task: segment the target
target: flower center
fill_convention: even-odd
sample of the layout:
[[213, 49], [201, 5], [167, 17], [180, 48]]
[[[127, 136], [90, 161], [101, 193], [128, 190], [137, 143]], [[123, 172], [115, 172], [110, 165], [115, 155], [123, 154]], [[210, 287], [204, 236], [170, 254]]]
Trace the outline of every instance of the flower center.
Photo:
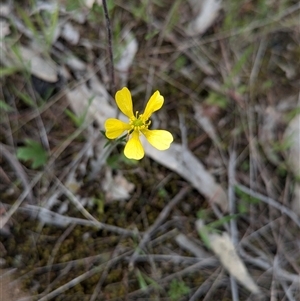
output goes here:
[[150, 120], [148, 121], [143, 118], [143, 114], [140, 114], [138, 117], [138, 112], [136, 112], [136, 116], [134, 118], [130, 119], [129, 123], [131, 126], [131, 130], [135, 131], [139, 131], [149, 127], [149, 126], [151, 122]]

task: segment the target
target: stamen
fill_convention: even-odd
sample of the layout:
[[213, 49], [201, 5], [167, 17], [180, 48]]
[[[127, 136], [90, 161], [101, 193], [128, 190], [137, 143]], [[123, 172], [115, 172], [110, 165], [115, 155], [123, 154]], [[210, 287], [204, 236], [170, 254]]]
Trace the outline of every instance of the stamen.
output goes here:
[[136, 111], [136, 116], [130, 119], [129, 118], [129, 123], [131, 127], [131, 130], [129, 131], [138, 131], [142, 130], [146, 128], [147, 129], [151, 123], [151, 121], [149, 120], [144, 120], [143, 115], [144, 114], [140, 114], [138, 117], [138, 111]]

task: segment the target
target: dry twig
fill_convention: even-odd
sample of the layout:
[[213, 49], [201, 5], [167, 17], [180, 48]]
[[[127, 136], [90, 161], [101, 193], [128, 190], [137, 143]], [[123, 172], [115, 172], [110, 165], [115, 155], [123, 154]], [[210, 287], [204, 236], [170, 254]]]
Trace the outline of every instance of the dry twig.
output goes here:
[[144, 234], [143, 237], [138, 246], [133, 254], [129, 263], [129, 269], [132, 270], [134, 266], [135, 261], [139, 254], [140, 250], [142, 250], [147, 242], [150, 240], [151, 236], [156, 230], [163, 222], [168, 216], [173, 208], [181, 201], [190, 190], [191, 188], [188, 186], [182, 188], [179, 192], [164, 208], [156, 220], [153, 225], [152, 224]]

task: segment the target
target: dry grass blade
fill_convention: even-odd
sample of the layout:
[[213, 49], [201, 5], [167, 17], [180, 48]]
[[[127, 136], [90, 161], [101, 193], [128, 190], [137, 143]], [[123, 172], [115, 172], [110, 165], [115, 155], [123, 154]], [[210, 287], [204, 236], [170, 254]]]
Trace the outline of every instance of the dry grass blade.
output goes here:
[[205, 250], [201, 248], [187, 237], [187, 236], [183, 234], [178, 234], [175, 239], [177, 244], [183, 249], [188, 251], [198, 258], [201, 259], [206, 259], [212, 256], [205, 251]]
[[156, 161], [180, 175], [185, 179], [196, 189], [207, 198], [209, 202], [219, 205], [225, 213], [228, 209], [228, 201], [225, 192], [221, 186], [217, 184], [215, 180], [212, 176], [205, 168], [201, 162], [188, 150], [180, 145], [175, 143], [173, 143], [169, 149], [163, 152], [161, 152], [148, 145], [145, 142], [145, 150], [147, 155]]
[[179, 192], [167, 205], [162, 211], [158, 217], [155, 221], [143, 235], [143, 237], [135, 251], [132, 256], [129, 263], [129, 269], [132, 270], [134, 266], [135, 261], [141, 249], [143, 249], [146, 243], [150, 240], [151, 236], [163, 222], [168, 216], [173, 208], [182, 200], [189, 191], [191, 187], [186, 187], [182, 188]]
[[293, 220], [295, 224], [299, 227], [300, 227], [300, 219], [297, 215], [296, 213], [295, 213], [291, 210], [290, 209], [269, 197], [265, 196], [246, 187], [240, 184], [237, 184], [236, 187], [237, 187], [242, 191], [253, 197], [258, 199], [263, 202], [277, 209], [281, 212], [285, 214]]
[[106, 263], [99, 266], [95, 267], [92, 269], [73, 279], [67, 283], [53, 291], [44, 296], [39, 299], [39, 301], [47, 301], [52, 299], [61, 294], [72, 287], [86, 279], [87, 279], [93, 276], [94, 274], [99, 273], [104, 269], [105, 269], [106, 265], [110, 263], [112, 264], [117, 262], [126, 256], [127, 256], [129, 255], [127, 254], [131, 252], [127, 252], [126, 253], [119, 256], [113, 259], [112, 259]]
[[[293, 118], [289, 124], [285, 132], [285, 138], [290, 146], [287, 152], [287, 162], [289, 166], [295, 177], [295, 179], [300, 176], [300, 114], [299, 114]], [[296, 181], [294, 189], [294, 193], [292, 203], [292, 208], [293, 212], [297, 213], [300, 218], [300, 184]]]
[[25, 199], [32, 190], [33, 187], [38, 183], [42, 176], [42, 173], [39, 173], [31, 182], [29, 186], [27, 186], [18, 199], [12, 206], [3, 218], [1, 218], [1, 223], [0, 225], [2, 229], [4, 226], [12, 216], [19, 208]]

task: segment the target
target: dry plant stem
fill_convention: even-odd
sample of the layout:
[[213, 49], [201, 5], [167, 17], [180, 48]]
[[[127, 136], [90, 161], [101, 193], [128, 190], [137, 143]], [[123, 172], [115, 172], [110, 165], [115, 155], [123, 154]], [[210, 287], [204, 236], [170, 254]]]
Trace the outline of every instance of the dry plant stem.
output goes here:
[[[276, 227], [272, 228], [271, 229], [275, 238], [278, 233], [280, 245], [280, 250], [283, 255], [287, 261], [300, 276], [300, 267], [297, 261], [297, 256], [296, 254], [296, 258], [291, 254], [290, 250], [284, 247], [284, 240], [287, 239], [293, 240], [294, 238], [293, 234], [290, 233], [286, 228], [285, 223], [285, 219], [280, 218], [279, 221], [280, 225], [279, 226], [279, 231], [276, 231]], [[285, 188], [283, 194], [283, 204], [287, 204], [288, 203], [289, 193], [291, 182], [291, 180], [289, 176], [288, 176], [286, 180]]]
[[126, 230], [122, 228], [105, 224], [104, 224], [100, 222], [89, 213], [82, 205], [75, 195], [63, 185], [58, 178], [56, 178], [56, 182], [58, 185], [68, 197], [79, 211], [90, 221], [94, 224], [94, 226], [100, 229], [104, 229], [120, 234], [124, 235], [128, 235], [132, 236], [137, 234], [135, 232]]
[[58, 178], [56, 178], [56, 182], [58, 185], [62, 190], [69, 198], [75, 206], [87, 219], [96, 222], [94, 223], [98, 223], [97, 219], [92, 216], [83, 206], [73, 193], [68, 189], [65, 186]]
[[265, 196], [246, 187], [240, 184], [236, 184], [237, 189], [238, 188], [245, 193], [253, 197], [258, 199], [263, 202], [277, 209], [288, 216], [292, 220], [293, 220], [298, 227], [300, 227], [300, 218], [292, 211], [285, 206], [282, 205], [278, 202], [269, 197]]
[[52, 299], [83, 281], [93, 276], [94, 274], [102, 272], [105, 268], [108, 263], [114, 264], [118, 262], [130, 253], [132, 252], [130, 251], [129, 251], [111, 260], [106, 263], [100, 265], [84, 273], [68, 282], [50, 293], [43, 297], [38, 300], [41, 301], [47, 301]]
[[7, 146], [0, 142], [0, 146], [1, 154], [3, 155], [13, 168], [21, 181], [23, 185], [25, 190], [28, 190], [28, 199], [31, 204], [35, 201], [34, 200], [31, 188], [30, 187], [29, 189], [30, 185], [28, 181], [27, 176], [23, 168], [17, 159], [11, 152], [7, 147]]
[[[197, 263], [190, 266], [181, 270], [178, 272], [172, 274], [165, 277], [160, 280], [160, 285], [164, 285], [169, 282], [173, 280], [174, 278], [178, 278], [182, 277], [186, 275], [189, 275], [194, 272], [209, 267], [216, 267], [217, 264], [218, 266], [218, 260], [214, 258], [212, 259], [207, 259], [201, 260]], [[154, 289], [154, 285], [150, 285], [146, 288], [140, 289], [136, 291], [129, 294], [128, 297], [133, 298], [139, 296], [140, 294], [144, 294], [149, 293]], [[129, 300], [133, 300], [135, 299], [131, 299]], [[227, 282], [228, 281], [224, 282], [227, 283]]]
[[[2, 184], [6, 183], [4, 184], [10, 185], [12, 182], [11, 181], [1, 166], [0, 167], [0, 179], [1, 177], [4, 181], [3, 180]], [[17, 188], [16, 185], [15, 187]]]
[[[165, 232], [167, 233], [165, 233], [154, 239], [151, 242], [152, 247], [159, 245], [160, 245], [167, 240], [173, 239], [178, 233], [178, 230], [175, 228], [169, 231], [170, 232], [166, 232], [167, 230], [167, 228], [161, 227], [160, 228], [159, 226], [158, 231]], [[163, 224], [165, 225], [169, 222], [167, 222]], [[173, 223], [172, 224], [173, 226]]]
[[238, 287], [237, 283], [235, 279], [232, 275], [230, 275], [230, 279], [231, 291], [232, 299], [233, 301], [237, 301], [239, 300], [239, 296]]
[[243, 34], [246, 34], [253, 31], [281, 21], [285, 18], [294, 13], [300, 9], [300, 4], [298, 1], [297, 3], [289, 7], [284, 11], [282, 11], [272, 18], [269, 18], [262, 22], [256, 20], [251, 23], [245, 28], [243, 27], [238, 29], [230, 30], [212, 35], [206, 38], [196, 39], [192, 39], [191, 42], [186, 42], [180, 47], [178, 47], [180, 51], [184, 51], [190, 48], [197, 47], [201, 45], [209, 44], [217, 41], [221, 39], [224, 39], [232, 37]]
[[[169, 12], [165, 20], [164, 24], [162, 28], [159, 28], [160, 33], [156, 44], [156, 48], [160, 48], [163, 42], [164, 37], [167, 29], [168, 24], [169, 24], [174, 12], [174, 9], [177, 7], [176, 2], [178, 3], [178, 1], [176, 1], [175, 2], [169, 11]], [[155, 71], [155, 65], [153, 64], [151, 64], [149, 70], [147, 82], [146, 99], [150, 99], [149, 98], [153, 84], [154, 75]], [[156, 60], [158, 56], [158, 52], [154, 53], [153, 59]]]
[[71, 142], [79, 136], [88, 126], [88, 124], [84, 124], [84, 125], [80, 127], [61, 144], [52, 155], [47, 166], [47, 173], [48, 171], [55, 161], [63, 152], [71, 143]]
[[175, 240], [178, 245], [184, 250], [186, 250], [193, 254], [196, 258], [201, 259], [207, 259], [212, 257], [211, 254], [208, 253], [190, 239], [185, 235], [184, 234], [180, 234], [176, 236]]
[[[228, 171], [229, 186], [228, 189], [229, 210], [229, 211], [232, 216], [236, 213], [236, 200], [234, 190], [235, 177], [236, 161], [236, 153], [235, 151], [231, 151], [230, 153]], [[232, 241], [235, 246], [238, 244], [238, 232], [237, 228], [236, 219], [232, 218], [230, 221], [230, 232]]]
[[108, 11], [107, 4], [106, 0], [102, 0], [103, 8], [105, 16], [107, 33], [108, 41], [108, 49], [110, 61], [110, 67], [111, 85], [111, 93], [114, 93], [115, 91], [115, 85], [114, 66], [113, 53], [112, 42], [112, 38], [111, 25], [109, 16]]
[[188, 186], [182, 188], [179, 192], [164, 208], [152, 226], [151, 225], [145, 233], [144, 233], [143, 237], [131, 258], [130, 262], [129, 263], [129, 269], [132, 270], [134, 266], [135, 261], [139, 254], [140, 250], [144, 248], [145, 244], [151, 239], [151, 236], [154, 232], [163, 222], [168, 216], [173, 208], [177, 205], [178, 202], [182, 200], [186, 194], [192, 189]]
[[[185, 85], [181, 83], [181, 82], [174, 79], [170, 76], [164, 72], [160, 72], [157, 74], [157, 78], [158, 77], [170, 85], [174, 86], [177, 89], [181, 91], [186, 94], [189, 98], [196, 99], [196, 101], [199, 97], [199, 96]], [[145, 65], [145, 68], [147, 68], [147, 65]], [[141, 64], [142, 66], [142, 63]]]
[[93, 168], [88, 178], [89, 181], [94, 180], [97, 176], [106, 162], [107, 159], [111, 153], [116, 147], [119, 143], [118, 141], [112, 141], [101, 153], [97, 159], [97, 161], [93, 163]]
[[[145, 255], [138, 255], [135, 260], [135, 262], [149, 262], [150, 258], [149, 257], [156, 262], [171, 262], [175, 265], [182, 264], [190, 265], [191, 264], [195, 264], [199, 262], [203, 263], [206, 259], [202, 258], [192, 257], [178, 255], [174, 255], [154, 254], [149, 254]], [[209, 258], [207, 262], [207, 266], [212, 267], [216, 267], [218, 264], [218, 260], [212, 257], [210, 258]], [[126, 261], [130, 262], [130, 257], [129, 257], [125, 259], [127, 260]]]
[[[213, 258], [206, 260], [196, 258], [177, 255], [165, 255], [151, 254], [153, 260], [157, 262], [167, 262], [165, 261], [171, 262], [175, 265], [182, 264], [188, 264], [186, 265], [195, 264], [200, 264], [200, 266], [197, 265], [197, 268], [214, 268], [218, 266], [218, 259]], [[87, 262], [91, 262], [99, 260], [110, 262], [106, 257], [110, 257], [110, 254], [106, 253], [105, 254], [101, 254], [94, 256], [79, 259], [62, 263], [55, 264], [52, 266], [45, 266], [36, 268], [32, 271], [24, 275], [15, 281], [20, 281], [25, 278], [29, 278], [30, 275], [34, 273], [38, 273], [38, 274], [47, 272], [51, 270], [58, 270], [76, 267], [77, 264], [81, 265]], [[149, 262], [149, 255], [138, 255], [136, 262]], [[125, 256], [124, 260], [129, 263], [130, 257], [128, 253], [132, 253], [132, 251], [127, 249], [128, 256]], [[188, 267], [188, 271], [190, 271], [190, 267]], [[110, 263], [114, 265], [114, 262]], [[126, 249], [123, 250], [126, 252]], [[188, 274], [188, 272], [184, 274]], [[170, 278], [167, 279], [170, 280]]]
[[[67, 89], [65, 89], [49, 99], [42, 107], [37, 110], [34, 111], [29, 114], [29, 117], [26, 117], [22, 118], [22, 123], [20, 120], [19, 125], [19, 126], [16, 130], [16, 131], [21, 129], [25, 124], [37, 117], [46, 111], [60, 100], [67, 95]], [[93, 72], [89, 73], [84, 79], [80, 80], [73, 85], [72, 88], [73, 89], [77, 88], [91, 79], [99, 72], [100, 67], [94, 69]], [[85, 124], [84, 126], [77, 129], [71, 137], [74, 137], [72, 136], [80, 130], [79, 135], [88, 125], [89, 124]], [[68, 107], [66, 105], [66, 107], [64, 109]]]
[[251, 96], [250, 96], [252, 100], [253, 98], [253, 94], [255, 87], [255, 81], [259, 72], [263, 57], [265, 53], [267, 45], [266, 37], [264, 35], [261, 40], [259, 46], [254, 63], [253, 67], [251, 71], [249, 82]]
[[[229, 211], [230, 215], [234, 215], [236, 211], [236, 202], [234, 190], [235, 174], [236, 165], [235, 167], [236, 159], [236, 153], [234, 150], [230, 152], [228, 171], [229, 186], [228, 189]], [[236, 219], [232, 218], [230, 221], [230, 227], [231, 239], [234, 246], [236, 246], [238, 242], [238, 232], [237, 228]], [[235, 279], [231, 274], [230, 276], [231, 292], [233, 301], [238, 301], [239, 299], [239, 295], [237, 283]]]
[[19, 208], [22, 203], [26, 197], [32, 190], [32, 189], [38, 182], [41, 178], [43, 174], [44, 173], [38, 173], [35, 177], [22, 193], [17, 200], [11, 207], [5, 216], [4, 216], [0, 225], [1, 228], [4, 227], [4, 226], [10, 218]]
[[276, 299], [276, 278], [273, 276], [275, 276], [274, 274], [274, 270], [273, 272], [272, 279], [270, 287], [270, 301], [276, 301], [277, 297]]
[[[80, 127], [61, 144], [52, 155], [45, 169], [42, 174], [42, 177], [46, 172], [50, 180], [48, 181], [50, 181], [53, 174], [51, 170], [53, 165], [56, 160], [70, 144], [73, 140], [77, 138], [88, 126], [88, 124], [84, 124], [84, 125]], [[51, 188], [48, 193], [49, 196], [52, 196], [57, 188], [55, 184], [54, 187]], [[66, 170], [62, 172], [61, 177], [60, 175], [61, 181], [67, 174], [67, 170]]]
[[[82, 159], [86, 154], [92, 146], [93, 142], [91, 139], [89, 139], [81, 150], [77, 153], [72, 161], [62, 172], [59, 178], [60, 178], [61, 182], [66, 176], [68, 176], [73, 173], [74, 173], [80, 163]], [[52, 194], [53, 193], [49, 194], [52, 195]], [[90, 135], [89, 138], [91, 137]]]
[[[216, 205], [212, 203], [211, 206], [212, 209], [217, 218], [220, 219], [224, 218], [224, 215], [218, 207], [217, 205], [216, 207]], [[223, 225], [225, 229], [229, 234], [230, 232], [230, 227], [227, 222], [225, 223], [223, 224], [225, 225]]]
[[217, 276], [213, 283], [212, 284], [206, 295], [203, 299], [203, 301], [208, 301], [212, 300], [212, 295], [217, 288], [222, 284], [222, 281], [224, 277], [224, 269], [220, 267], [216, 271]]
[[170, 172], [167, 176], [163, 179], [154, 187], [153, 188], [151, 192], [151, 194], [149, 198], [149, 200], [153, 200], [153, 198], [154, 198], [156, 194], [159, 189], [165, 187], [166, 184], [171, 180], [174, 175], [174, 174]]
[[[95, 301], [101, 291], [102, 286], [108, 275], [110, 270], [114, 263], [113, 261], [110, 261], [105, 268], [94, 290], [93, 294], [90, 299], [90, 301]], [[111, 256], [112, 260], [114, 258], [120, 253], [124, 252], [124, 249], [120, 243], [119, 243], [112, 253]], [[120, 238], [120, 242], [121, 240], [123, 238]]]
[[70, 262], [60, 271], [58, 276], [47, 286], [46, 290], [39, 295], [39, 297], [43, 297], [43, 296], [48, 294], [53, 288], [58, 286], [60, 282], [63, 278], [64, 277], [72, 271], [73, 264]]
[[208, 292], [212, 284], [212, 278], [216, 277], [215, 276], [215, 274], [219, 274], [219, 272], [220, 268], [219, 268], [215, 270], [212, 275], [211, 275], [206, 279], [205, 280], [199, 287], [192, 296], [189, 300], [190, 301], [196, 301], [200, 300], [200, 297], [204, 295], [207, 291]]
[[[279, 263], [279, 257], [276, 255], [275, 255], [273, 263], [273, 270], [272, 281], [273, 279], [275, 280], [271, 282], [274, 283], [274, 287], [273, 288], [273, 284], [272, 286], [272, 290], [274, 288], [274, 297], [274, 301], [277, 299], [276, 296], [276, 288], [277, 290], [276, 283], [276, 275], [275, 271], [277, 271]], [[290, 301], [294, 301], [293, 295], [292, 297], [290, 293], [288, 294], [286, 294], [287, 287], [284, 280], [282, 279], [278, 279], [278, 281], [284, 290], [285, 291], [285, 295], [288, 299]]]
[[280, 281], [282, 282], [280, 283], [285, 293], [285, 295], [288, 299], [290, 301], [297, 301], [292, 294], [291, 290], [291, 286], [288, 288], [286, 283], [284, 281]]
[[[243, 250], [241, 248], [240, 253], [240, 254], [243, 259], [244, 260], [251, 264], [264, 270], [269, 273], [273, 272], [273, 265], [267, 262], [265, 259], [255, 258], [249, 255]], [[299, 286], [300, 284], [300, 276], [286, 271], [278, 267], [276, 271], [276, 277], [291, 282], [296, 282]]]
[[[48, 284], [50, 284], [51, 272], [52, 269], [51, 268], [53, 264], [55, 258], [60, 247], [63, 242], [71, 233], [74, 229], [76, 225], [74, 224], [73, 224], [69, 226], [59, 238], [54, 247], [48, 260], [47, 265], [50, 266], [50, 269], [48, 273]], [[47, 293], [47, 288], [46, 291]]]
[[[47, 150], [48, 154], [50, 151], [50, 147], [48, 139], [47, 132], [44, 125], [41, 115], [39, 114], [36, 119], [35, 121], [39, 130], [39, 134], [43, 147]], [[35, 110], [39, 111], [37, 104], [36, 98], [34, 97], [31, 98], [34, 100], [34, 101], [37, 108]], [[32, 95], [36, 95], [35, 94], [32, 87], [30, 87], [31, 93]]]
[[[191, 48], [195, 46], [199, 49], [198, 45], [194, 45], [195, 43], [196, 42], [189, 43], [189, 47], [186, 47], [187, 42], [181, 43], [174, 34], [170, 33], [166, 35], [165, 34], [165, 39], [169, 42], [173, 44], [177, 49], [179, 51], [183, 53], [200, 69], [203, 73], [210, 76], [214, 74], [214, 72], [212, 68], [205, 62], [201, 56], [199, 57], [195, 56], [191, 50], [188, 48]], [[156, 29], [161, 30], [160, 25], [158, 22], [153, 22], [153, 26], [154, 25]]]
[[[42, 208], [37, 206], [29, 205], [25, 205], [27, 206], [17, 208], [16, 210], [22, 212], [23, 212], [35, 217], [40, 214], [41, 214], [41, 212], [46, 215], [47, 213], [47, 217], [55, 220], [59, 220], [64, 221], [64, 226], [71, 224], [81, 225], [90, 227], [94, 227], [98, 229], [103, 229], [116, 234], [130, 236], [134, 237], [138, 235], [139, 234], [135, 231], [128, 230], [114, 226], [103, 223], [85, 219], [70, 217], [63, 215], [61, 215], [53, 211], [51, 211], [45, 208]], [[12, 208], [14, 207], [6, 204], [4, 204], [2, 205], [6, 208]]]
[[241, 245], [245, 245], [249, 244], [252, 239], [254, 239], [258, 238], [262, 235], [266, 233], [271, 230], [269, 229], [276, 226], [276, 229], [278, 229], [278, 227], [279, 226], [275, 225], [280, 223], [280, 218], [276, 218], [278, 219], [272, 221], [265, 225], [261, 227], [257, 230], [252, 232], [247, 236], [241, 239], [240, 243]]
[[[42, 274], [46, 273], [50, 270], [55, 271], [63, 271], [69, 268], [77, 268], [80, 266], [90, 264], [98, 265], [104, 263], [108, 261], [110, 257], [110, 253], [106, 252], [108, 253], [104, 253], [96, 255], [78, 259], [65, 262], [61, 263], [54, 264], [51, 266], [44, 266], [35, 268], [29, 272], [23, 275], [17, 279], [11, 282], [14, 286], [15, 282], [22, 281], [29, 278], [34, 274]], [[61, 277], [61, 275], [51, 283], [51, 287], [57, 280], [57, 279]], [[133, 252], [132, 251], [124, 248], [124, 252], [129, 251]], [[11, 271], [15, 272], [18, 270], [16, 269], [12, 270]], [[0, 278], [2, 277], [1, 275]]]
[[[272, 277], [275, 279], [275, 284], [277, 283], [276, 282], [280, 284], [283, 289], [285, 293], [285, 295], [289, 301], [293, 301], [295, 300], [293, 296], [291, 291], [288, 291], [287, 284], [285, 280], [283, 279], [276, 279], [276, 273], [280, 267], [280, 263], [285, 261], [289, 262], [292, 267], [296, 266], [292, 262], [291, 264], [291, 259], [289, 255], [285, 252], [287, 248], [284, 245], [284, 240], [288, 239], [286, 236], [287, 230], [285, 226], [286, 220], [286, 218], [282, 218], [281, 217], [280, 222], [279, 230], [272, 227], [271, 229], [272, 235], [273, 236], [276, 243], [276, 253], [274, 257], [273, 264], [273, 269], [274, 269]], [[287, 198], [283, 197], [282, 203], [285, 204], [287, 200]], [[285, 267], [288, 265], [285, 263], [283, 263], [283, 267]], [[299, 269], [298, 268], [294, 269], [299, 273]], [[286, 188], [283, 194], [286, 195], [286, 191], [287, 189]], [[275, 296], [274, 300], [276, 300], [276, 295], [273, 296]], [[275, 287], [275, 292], [277, 288], [278, 287]], [[283, 257], [284, 255], [285, 259], [284, 261]], [[291, 287], [292, 285], [293, 284], [288, 285]], [[272, 216], [270, 219], [272, 220]]]
[[183, 149], [188, 149], [187, 136], [187, 129], [185, 123], [185, 119], [183, 114], [179, 112], [179, 124], [181, 133], [181, 137], [182, 145]]

